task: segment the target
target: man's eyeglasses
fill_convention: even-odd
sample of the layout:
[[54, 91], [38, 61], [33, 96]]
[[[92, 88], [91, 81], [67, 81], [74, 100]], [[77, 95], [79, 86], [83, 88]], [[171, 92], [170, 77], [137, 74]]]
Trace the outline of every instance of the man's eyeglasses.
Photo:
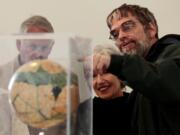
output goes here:
[[133, 30], [133, 29], [136, 25], [136, 23], [134, 21], [130, 20], [125, 22], [122, 24], [122, 25], [115, 29], [110, 31], [110, 34], [109, 39], [116, 40], [118, 39], [119, 35], [120, 29], [124, 32], [129, 32]]
[[32, 51], [41, 51], [42, 52], [49, 51], [49, 50], [52, 46], [54, 44], [54, 40], [48, 39], [24, 39], [23, 41], [23, 45], [27, 46], [25, 47]]

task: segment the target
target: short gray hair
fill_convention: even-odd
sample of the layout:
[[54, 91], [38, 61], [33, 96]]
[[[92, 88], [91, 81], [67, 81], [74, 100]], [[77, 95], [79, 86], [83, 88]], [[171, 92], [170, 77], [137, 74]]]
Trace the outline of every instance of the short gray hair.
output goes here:
[[97, 53], [102, 54], [106, 54], [113, 55], [111, 54], [121, 55], [121, 53], [117, 47], [115, 45], [111, 44], [99, 44], [95, 46], [93, 50], [93, 53], [96, 54]]
[[[93, 50], [93, 53], [96, 54], [98, 53], [104, 55], [102, 54], [116, 55], [122, 55], [122, 54], [116, 46], [112, 44], [99, 44], [95, 46]], [[121, 81], [121, 87], [124, 88], [125, 88], [125, 86], [124, 82]]]
[[109, 28], [111, 29], [112, 25], [112, 21], [115, 17], [116, 20], [120, 20], [122, 16], [123, 17], [127, 17], [129, 14], [127, 13], [129, 13], [137, 18], [144, 27], [145, 25], [145, 30], [149, 28], [150, 27], [150, 23], [151, 23], [155, 26], [157, 31], [156, 32], [156, 38], [158, 38], [158, 27], [156, 19], [154, 16], [154, 15], [148, 8], [139, 6], [140, 5], [136, 5], [126, 4], [126, 3], [124, 4], [119, 7], [114, 9], [107, 17], [106, 21]]
[[20, 28], [20, 32], [25, 33], [26, 33], [29, 26], [34, 26], [45, 29], [48, 31], [46, 32], [53, 33], [54, 31], [54, 30], [51, 24], [45, 17], [37, 15], [35, 15], [27, 19], [21, 24]]

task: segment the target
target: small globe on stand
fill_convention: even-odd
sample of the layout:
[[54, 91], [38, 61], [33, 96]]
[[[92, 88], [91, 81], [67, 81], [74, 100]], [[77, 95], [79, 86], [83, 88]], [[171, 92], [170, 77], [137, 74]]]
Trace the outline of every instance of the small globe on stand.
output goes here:
[[[65, 69], [60, 65], [52, 61], [48, 60], [35, 60], [20, 67], [15, 73], [11, 79], [9, 86], [10, 94], [10, 100], [16, 114], [22, 122], [33, 127], [45, 129], [53, 126], [66, 123], [67, 119], [68, 107], [68, 101], [71, 101], [71, 114], [76, 113], [77, 107], [79, 103], [78, 89], [77, 80], [77, 76], [71, 73], [70, 78], [70, 82], [67, 86], [67, 79], [68, 75]], [[68, 90], [70, 90], [70, 96], [69, 94]], [[68, 100], [69, 97], [72, 100]]]

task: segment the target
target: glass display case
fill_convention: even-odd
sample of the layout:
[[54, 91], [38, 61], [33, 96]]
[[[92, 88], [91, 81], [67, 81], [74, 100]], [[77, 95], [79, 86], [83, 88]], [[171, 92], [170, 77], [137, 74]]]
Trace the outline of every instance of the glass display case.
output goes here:
[[0, 35], [0, 42], [1, 46], [0, 53], [0, 96], [0, 134], [5, 135], [92, 135], [92, 87], [91, 89], [92, 73], [92, 39], [88, 38], [84, 38], [71, 33], [60, 33], [56, 34], [31, 34], [21, 35], [17, 34], [7, 35]]

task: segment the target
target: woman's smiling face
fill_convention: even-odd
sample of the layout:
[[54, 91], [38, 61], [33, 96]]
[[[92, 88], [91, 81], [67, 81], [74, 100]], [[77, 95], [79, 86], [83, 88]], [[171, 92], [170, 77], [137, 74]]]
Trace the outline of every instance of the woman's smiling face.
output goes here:
[[121, 84], [123, 83], [114, 75], [110, 73], [106, 73], [101, 75], [99, 74], [95, 75], [93, 78], [93, 87], [95, 92], [97, 96], [103, 99], [111, 99], [121, 96], [123, 92], [122, 93], [122, 89], [123, 89]]

